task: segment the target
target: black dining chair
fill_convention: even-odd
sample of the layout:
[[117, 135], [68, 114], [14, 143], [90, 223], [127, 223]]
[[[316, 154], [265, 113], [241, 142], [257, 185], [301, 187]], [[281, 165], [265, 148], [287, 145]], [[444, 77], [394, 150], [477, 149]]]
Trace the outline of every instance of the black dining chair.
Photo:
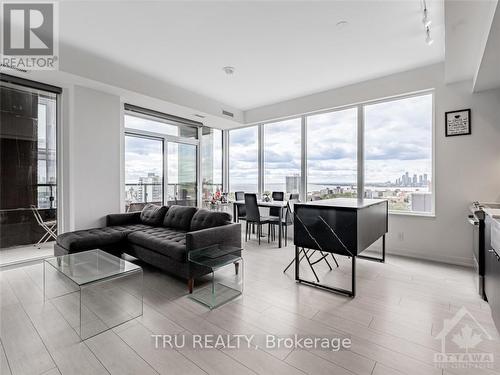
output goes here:
[[[238, 222], [241, 218], [241, 220], [246, 220], [246, 209], [245, 205], [240, 204], [238, 205], [237, 206], [237, 212]], [[245, 199], [245, 193], [241, 191], [237, 191], [239, 192], [235, 192], [235, 200], [238, 201], [244, 201]]]
[[[274, 219], [274, 220], [279, 221], [279, 214], [281, 209], [282, 211], [282, 208], [278, 207], [270, 207], [269, 210], [269, 216]], [[271, 198], [272, 196], [273, 201], [284, 201], [284, 192], [272, 192]], [[273, 241], [275, 236], [274, 230], [274, 227], [272, 227], [272, 235]]]
[[[335, 263], [335, 264], [338, 269], [339, 265], [333, 253], [321, 250], [308, 249], [304, 248], [299, 248], [299, 253], [297, 254], [299, 258], [299, 262], [305, 258], [311, 269], [318, 283], [319, 279], [315, 270], [314, 265], [323, 261], [325, 262], [330, 270], [333, 270], [332, 267], [328, 261], [328, 255], [330, 255]], [[313, 234], [307, 227], [297, 214], [296, 219], [297, 217], [296, 223], [304, 228], [306, 233], [313, 242], [317, 245], [319, 249], [323, 249], [323, 248]], [[287, 207], [287, 212], [291, 218], [291, 222], [294, 223], [294, 218], [295, 212], [293, 203], [288, 202]], [[283, 271], [285, 273], [295, 262], [295, 256]], [[318, 252], [320, 256], [313, 260], [313, 257], [316, 253]], [[319, 216], [320, 220], [324, 220]]]
[[[275, 201], [284, 201], [284, 193], [282, 192], [272, 192], [272, 200]], [[279, 217], [279, 210], [282, 208], [276, 207], [271, 207], [269, 210], [269, 216]]]
[[[296, 203], [300, 203], [300, 201], [297, 197], [297, 199], [291, 199], [287, 202], [286, 211], [284, 216], [282, 220], [283, 236], [285, 240], [285, 246], [287, 246], [288, 225], [289, 226], [293, 225], [293, 221], [294, 205]], [[279, 229], [279, 220], [277, 221], [273, 221], [269, 224], [273, 225], [272, 230], [273, 238], [275, 233], [274, 229], [274, 225], [278, 226], [278, 231]]]
[[300, 198], [299, 197], [299, 193], [291, 193], [289, 197], [289, 200], [297, 200], [297, 202]]
[[271, 227], [271, 223], [274, 219], [269, 217], [261, 216], [257, 202], [257, 194], [244, 194], [246, 210], [246, 221], [245, 242], [250, 238], [249, 229], [251, 224], [254, 224], [258, 227], [256, 232], [258, 240], [260, 246], [262, 231], [262, 225], [268, 224], [268, 243], [269, 241], [269, 232]]

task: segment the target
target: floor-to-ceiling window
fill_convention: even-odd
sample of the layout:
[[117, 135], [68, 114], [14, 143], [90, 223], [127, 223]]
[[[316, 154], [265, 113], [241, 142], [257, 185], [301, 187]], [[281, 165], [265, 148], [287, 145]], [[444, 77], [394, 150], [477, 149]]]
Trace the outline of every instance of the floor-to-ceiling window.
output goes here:
[[232, 130], [229, 133], [229, 186], [230, 192], [243, 191], [249, 193], [256, 193], [259, 191], [258, 184], [259, 164], [258, 166], [258, 126], [250, 127]]
[[[434, 213], [434, 198], [433, 144], [434, 130], [433, 91], [362, 103], [340, 109], [305, 115], [292, 119], [277, 122], [261, 124], [229, 131], [229, 183], [230, 192], [240, 191], [266, 193], [273, 191], [282, 191], [288, 193], [298, 188], [302, 199], [315, 200], [342, 197], [360, 197], [378, 199], [388, 199], [391, 213], [408, 213], [428, 215]], [[306, 192], [300, 191], [300, 186], [306, 186]], [[364, 159], [358, 160], [361, 154]], [[260, 180], [264, 184], [259, 187]]]
[[307, 142], [307, 200], [314, 200], [341, 197], [357, 197], [357, 107], [348, 109], [306, 116]]
[[198, 151], [199, 145], [198, 134], [201, 124], [126, 104], [126, 110], [124, 118], [125, 134], [125, 211], [133, 211], [142, 209], [146, 203], [165, 204], [170, 205], [174, 204], [196, 206], [198, 201]]
[[[53, 241], [57, 231], [57, 135], [57, 93], [48, 91], [2, 82], [0, 89], [1, 98], [0, 105], [0, 250], [16, 246], [40, 243], [40, 247], [46, 242]], [[19, 259], [24, 257], [20, 254]]]
[[223, 185], [222, 170], [223, 165], [222, 134], [222, 130], [207, 127], [203, 127], [202, 134], [201, 166], [202, 184], [202, 197], [203, 201], [209, 201], [217, 192], [221, 193]]
[[428, 94], [364, 105], [365, 131], [365, 185], [364, 196], [368, 198], [381, 198], [389, 200], [389, 206], [392, 211], [431, 213], [433, 209], [432, 188], [432, 169], [433, 101], [432, 94]]
[[298, 194], [300, 190], [301, 166], [301, 118], [296, 118], [283, 121], [265, 124], [263, 127], [264, 131], [264, 192], [269, 193], [274, 191], [283, 192], [287, 198], [293, 193]]

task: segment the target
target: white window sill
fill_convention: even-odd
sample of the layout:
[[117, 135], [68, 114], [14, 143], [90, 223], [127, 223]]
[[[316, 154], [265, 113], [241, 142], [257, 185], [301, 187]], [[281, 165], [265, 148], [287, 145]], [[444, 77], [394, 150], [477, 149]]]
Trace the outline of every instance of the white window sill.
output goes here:
[[408, 216], [417, 217], [432, 218], [436, 218], [436, 216], [434, 212], [430, 213], [420, 212], [414, 212], [394, 211], [390, 211], [389, 209], [389, 215], [400, 216]]

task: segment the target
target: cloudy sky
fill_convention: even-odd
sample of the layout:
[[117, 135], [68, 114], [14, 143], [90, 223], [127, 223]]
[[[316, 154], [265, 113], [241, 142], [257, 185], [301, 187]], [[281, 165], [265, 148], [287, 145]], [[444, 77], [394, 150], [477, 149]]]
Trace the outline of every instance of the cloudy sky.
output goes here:
[[142, 138], [131, 136], [125, 136], [125, 179], [126, 183], [137, 183], [140, 177], [146, 177], [150, 172], [162, 177], [163, 161], [163, 150], [162, 141]]

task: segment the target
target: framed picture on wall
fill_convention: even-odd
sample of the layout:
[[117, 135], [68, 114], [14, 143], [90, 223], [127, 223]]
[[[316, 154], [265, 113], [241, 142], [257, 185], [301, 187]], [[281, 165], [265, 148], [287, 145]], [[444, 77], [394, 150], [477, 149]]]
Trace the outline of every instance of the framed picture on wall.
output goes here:
[[463, 109], [465, 110], [451, 111], [445, 113], [446, 135], [447, 137], [451, 136], [470, 135], [471, 133], [471, 109]]

